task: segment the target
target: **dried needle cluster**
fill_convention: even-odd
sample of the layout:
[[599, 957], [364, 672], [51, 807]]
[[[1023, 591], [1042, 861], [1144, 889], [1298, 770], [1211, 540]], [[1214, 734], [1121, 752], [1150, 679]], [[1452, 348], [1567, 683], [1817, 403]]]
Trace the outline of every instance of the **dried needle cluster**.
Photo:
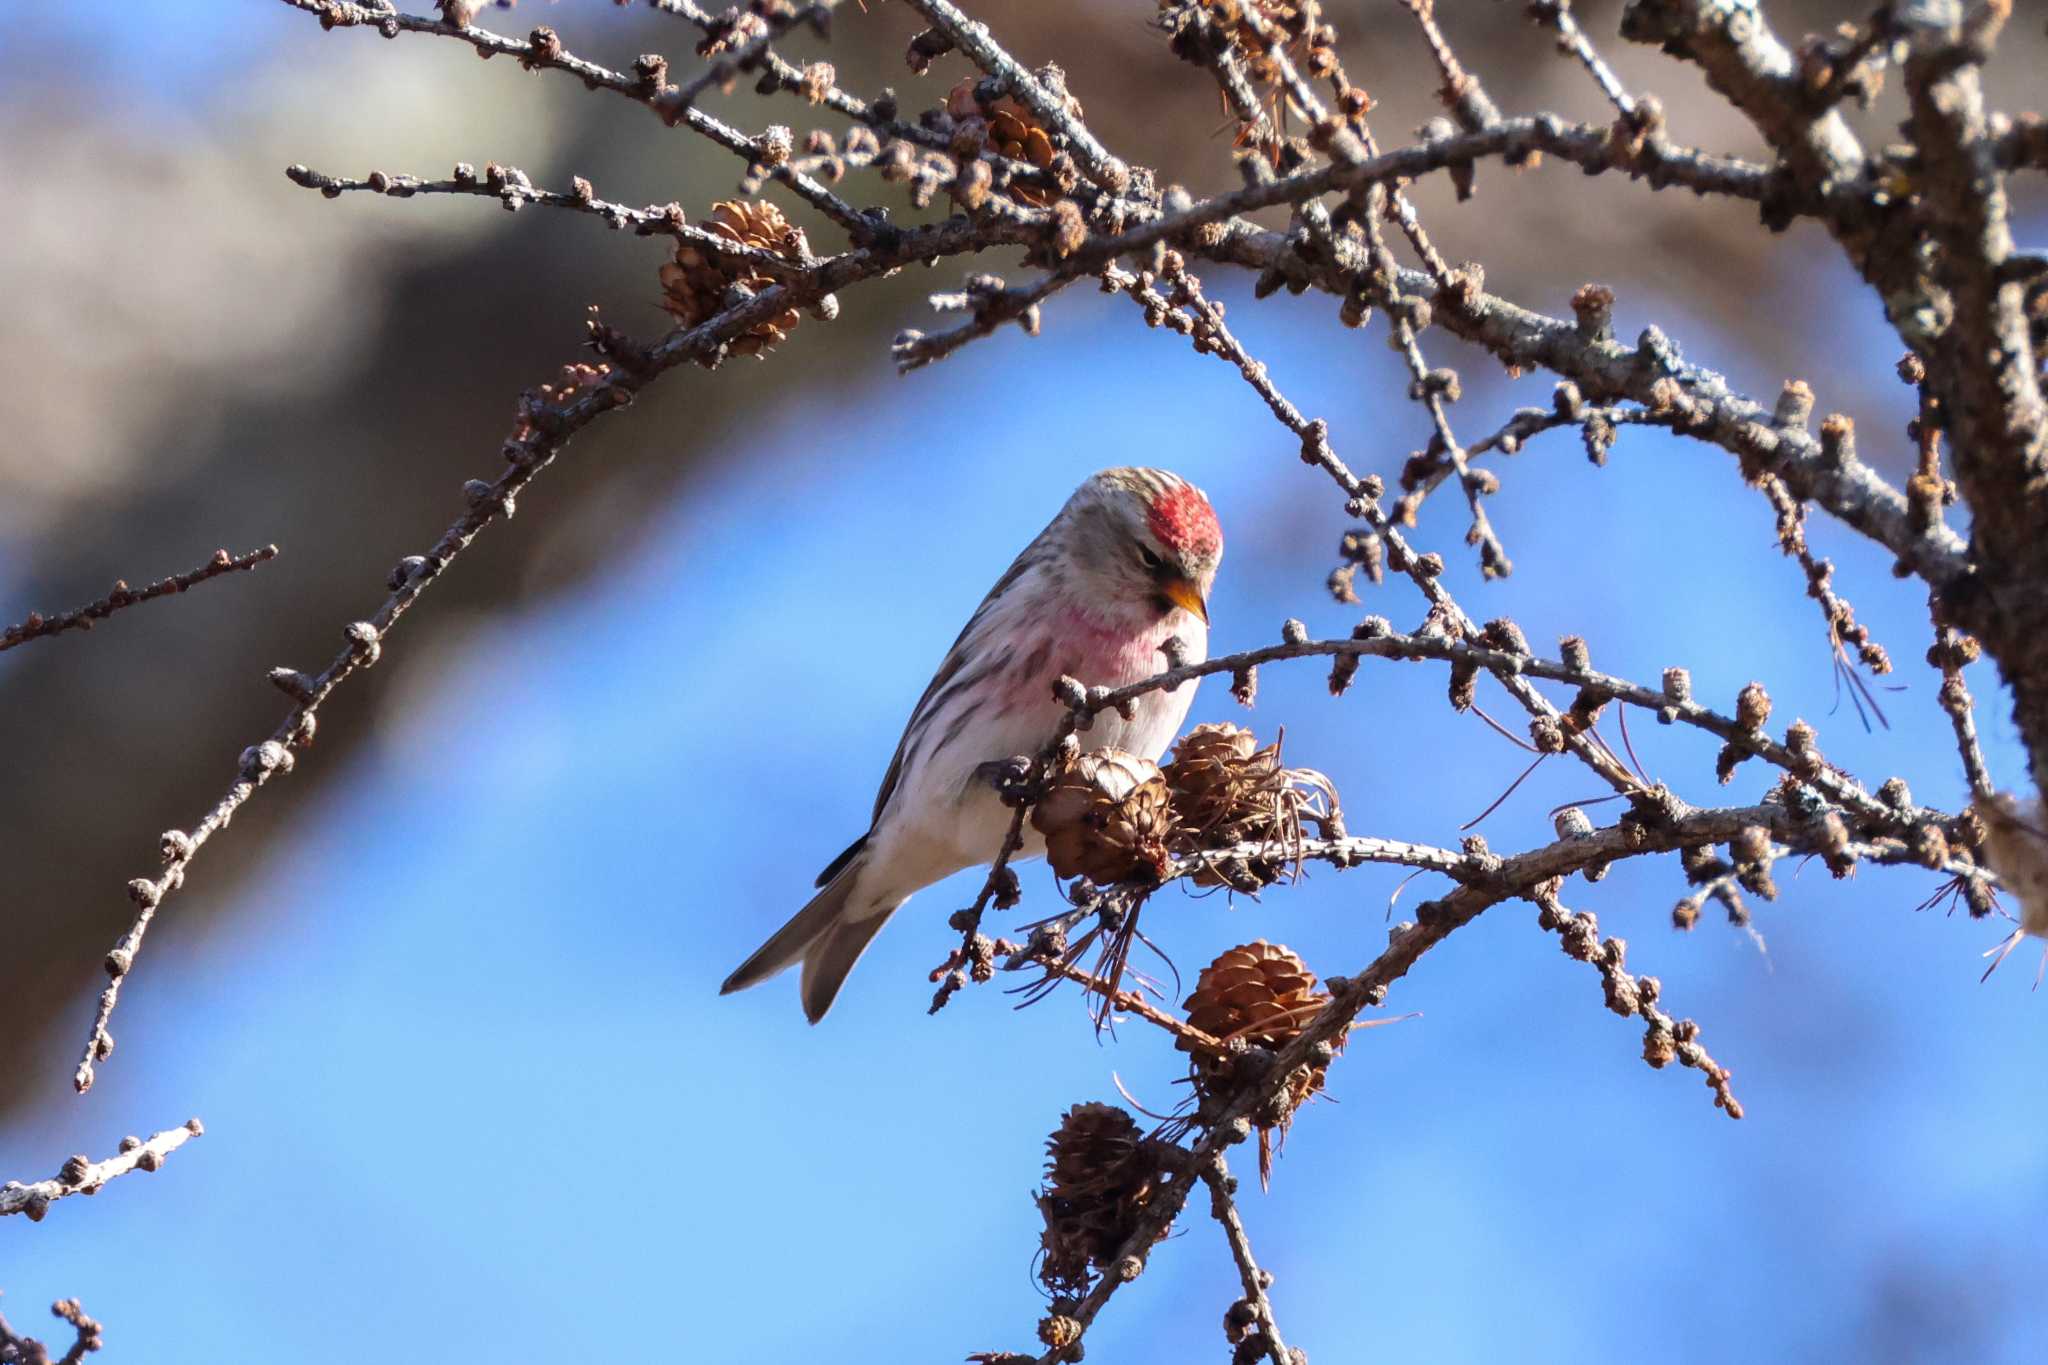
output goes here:
[[[586, 178], [548, 190], [505, 163], [434, 179], [379, 170], [357, 180], [294, 165], [291, 180], [327, 195], [466, 196], [575, 213], [668, 244], [657, 295], [677, 326], [653, 341], [586, 319], [590, 357], [521, 396], [493, 473], [464, 487], [461, 512], [423, 552], [405, 558], [320, 667], [272, 671], [289, 711], [237, 760], [226, 794], [189, 829], [164, 834], [160, 872], [129, 884], [136, 919], [116, 947], [76, 1080], [83, 1090], [114, 1045], [109, 1023], [151, 921], [237, 810], [308, 748], [325, 698], [376, 662], [408, 609], [583, 431], [674, 371], [797, 346], [800, 315], [831, 321], [863, 285], [912, 266], [966, 265], [962, 287], [932, 295], [946, 330], [901, 332], [893, 355], [906, 372], [934, 363], [1011, 322], [1038, 336], [1058, 293], [1084, 280], [1132, 302], [1131, 319], [1183, 340], [1245, 383], [1352, 518], [1327, 589], [1346, 605], [1405, 581], [1415, 625], [1398, 629], [1386, 606], [1337, 639], [1315, 639], [1294, 620], [1271, 642], [1114, 690], [1061, 680], [1062, 734], [996, 775], [1015, 817], [980, 895], [952, 921], [961, 935], [933, 1007], [1002, 969], [1080, 985], [1110, 1018], [1151, 1023], [1192, 1059], [1193, 1103], [1150, 1135], [1120, 1109], [1076, 1105], [1049, 1142], [1042, 1271], [1054, 1299], [1034, 1355], [985, 1351], [983, 1361], [1078, 1360], [1095, 1316], [1139, 1273], [1200, 1183], [1244, 1289], [1224, 1317], [1233, 1360], [1295, 1365], [1235, 1198], [1226, 1152], [1258, 1133], [1265, 1176], [1273, 1140], [1331, 1077], [1337, 1049], [1424, 953], [1494, 906], [1519, 900], [1601, 977], [1608, 1008], [1645, 1023], [1644, 1060], [1697, 1069], [1731, 1118], [1743, 1112], [1695, 1022], [1665, 1014], [1663, 985], [1628, 970], [1625, 945], [1561, 900], [1569, 877], [1598, 882], [1616, 861], [1674, 852], [1689, 887], [1672, 918], [1690, 928], [1709, 899], [1749, 929], [1748, 895], [1775, 898], [1778, 859], [1815, 856], [1837, 877], [1884, 864], [1929, 869], [1978, 918], [2019, 901], [2014, 937], [2048, 936], [2048, 839], [2037, 802], [1999, 793], [1978, 744], [1966, 668], [1988, 658], [2010, 689], [2035, 791], [2048, 779], [2048, 521], [2043, 505], [2048, 260], [2013, 243], [2006, 180], [2048, 170], [2043, 122], [1988, 107], [1981, 76], [2014, 9], [2009, 0], [1880, 2], [1861, 23], [1788, 47], [1759, 3], [1628, 0], [1619, 34], [1696, 68], [1769, 148], [1754, 162], [1681, 143], [1655, 95], [1626, 89], [1565, 0], [1493, 9], [1495, 23], [1531, 22], [1530, 61], [1552, 49], [1579, 66], [1613, 112], [1597, 124], [1500, 108], [1439, 27], [1432, 0], [1403, 0], [1430, 52], [1443, 113], [1406, 145], [1382, 147], [1340, 33], [1314, 0], [1158, 0], [1161, 45], [1213, 86], [1236, 130], [1223, 167], [1136, 165], [1102, 143], [1058, 66], [1027, 67], [955, 0], [899, 0], [926, 25], [904, 55], [917, 86], [784, 54], [862, 16], [833, 0], [754, 0], [714, 12], [691, 0], [658, 0], [703, 66], [684, 77], [658, 52], [617, 70], [580, 54], [551, 26], [499, 34], [472, 0], [407, 12], [386, 0], [280, 0], [326, 28], [435, 39], [645, 107], [649, 137], [697, 136], [732, 156], [739, 192], [693, 224], [679, 206], [608, 201]], [[1797, 717], [1777, 731], [1762, 683], [1716, 708], [1676, 663], [1649, 684], [1598, 671], [1582, 636], [1541, 654], [1512, 620], [1475, 617], [1445, 586], [1443, 553], [1413, 543], [1432, 491], [1455, 482], [1475, 558], [1490, 579], [1514, 568], [1487, 506], [1502, 478], [1481, 460], [1569, 428], [1597, 464], [1631, 425], [1718, 452], [1769, 502], [1858, 704], [1877, 702], [1856, 671], [1890, 667], [1804, 533], [1815, 509], [1877, 545], [1927, 592], [1935, 667], [1970, 805], [1920, 805], [1900, 777], [1863, 778], [1826, 759], [1816, 727]], [[1814, 421], [1815, 394], [1796, 378], [1769, 400], [1743, 393], [1655, 326], [1617, 336], [1613, 290], [1589, 282], [1555, 312], [1488, 292], [1483, 266], [1446, 257], [1405, 189], [1438, 174], [1470, 198], [1490, 163], [1533, 169], [1548, 160], [1590, 174], [1745, 203], [1771, 233], [1806, 220], [1830, 237], [1893, 327], [1919, 411], [1907, 433], [1915, 473], [1901, 488], [1863, 458], [1846, 414]], [[1503, 854], [1475, 835], [1438, 846], [1346, 832], [1330, 784], [1234, 726], [1197, 728], [1163, 767], [1114, 751], [1076, 757], [1073, 735], [1101, 711], [1214, 672], [1249, 706], [1260, 667], [1312, 657], [1341, 694], [1373, 659], [1441, 664], [1453, 713], [1477, 712], [1531, 759], [1576, 764], [1621, 803], [1605, 826], [1577, 806], [1558, 813], [1555, 841]], [[1309, 860], [1415, 868], [1440, 886], [1374, 957], [1321, 985], [1298, 957], [1260, 940], [1232, 950], [1203, 970], [1181, 1018], [1124, 971], [1144, 901], [1177, 880], [1253, 894]], [[1340, 455], [1340, 433], [1300, 407], [1232, 329], [1198, 272], [1246, 272], [1254, 295], [1320, 295], [1336, 328], [1378, 330], [1403, 359], [1417, 436], [1396, 498]], [[1549, 372], [1553, 396], [1467, 440], [1452, 419], [1464, 380], [1430, 352], [1455, 340], [1517, 373]], [[1067, 903], [1019, 945], [982, 934], [983, 914], [1019, 903], [1011, 860], [1028, 822], [1046, 837]], [[1718, 758], [1658, 781], [1633, 761], [1629, 717], [1707, 735]], [[705, 106], [745, 80], [814, 123], [746, 128]], [[1896, 100], [1900, 141], [1867, 146], [1838, 112], [1842, 100]], [[28, 618], [3, 648], [149, 597], [123, 589], [63, 619]], [[1720, 806], [1710, 795], [1751, 764], [1773, 774], [1760, 800]], [[1524, 714], [1511, 726], [1478, 709], [1482, 683]], [[1945, 520], [1956, 505], [1970, 513], [1967, 538]]]

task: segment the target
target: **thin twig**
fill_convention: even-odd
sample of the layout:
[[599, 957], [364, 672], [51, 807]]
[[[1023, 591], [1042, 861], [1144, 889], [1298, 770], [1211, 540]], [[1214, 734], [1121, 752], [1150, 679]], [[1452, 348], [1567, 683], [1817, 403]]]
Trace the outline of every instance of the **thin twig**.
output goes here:
[[428, 34], [466, 43], [484, 57], [511, 56], [529, 70], [558, 70], [580, 79], [587, 87], [606, 89], [647, 107], [670, 125], [682, 124], [743, 159], [793, 191], [850, 233], [856, 244], [871, 240], [879, 224], [814, 179], [786, 166], [777, 166], [761, 142], [681, 99], [679, 88], [668, 84], [660, 74], [628, 75], [567, 51], [552, 29], [538, 28], [529, 40], [519, 40], [476, 27], [402, 12], [381, 3], [354, 4], [343, 0], [280, 0], [293, 8], [317, 15], [325, 28], [368, 26], [393, 37], [402, 32]]
[[54, 635], [70, 629], [90, 630], [95, 623], [125, 608], [176, 593], [231, 572], [245, 571], [278, 556], [278, 546], [268, 545], [240, 556], [233, 556], [225, 549], [217, 550], [211, 559], [197, 568], [156, 581], [140, 589], [130, 589], [124, 581], [117, 581], [108, 594], [86, 605], [49, 618], [32, 611], [24, 620], [0, 632], [0, 651], [11, 649], [29, 640]]
[[1028, 335], [1036, 336], [1039, 329], [1039, 304], [1082, 277], [1064, 272], [1043, 277], [1027, 287], [1005, 288], [999, 278], [979, 288], [974, 281], [962, 293], [931, 296], [934, 310], [972, 312], [972, 320], [934, 335], [908, 329], [899, 333], [891, 349], [900, 373], [908, 373], [944, 358], [971, 341], [990, 334], [1006, 323], [1017, 322]]
[[1716, 1062], [1698, 1041], [1699, 1027], [1691, 1020], [1675, 1020], [1658, 1006], [1662, 988], [1657, 977], [1631, 975], [1626, 968], [1626, 942], [1619, 938], [1601, 939], [1594, 914], [1570, 912], [1558, 899], [1554, 883], [1534, 896], [1539, 908], [1539, 925], [1559, 935], [1566, 955], [1594, 966], [1602, 977], [1607, 1007], [1622, 1017], [1639, 1016], [1645, 1021], [1644, 1060], [1658, 1070], [1675, 1060], [1702, 1073], [1715, 1096], [1715, 1104], [1733, 1119], [1742, 1119], [1744, 1111], [1730, 1089], [1730, 1071]]
[[493, 199], [514, 210], [530, 204], [595, 215], [615, 229], [632, 228], [639, 236], [663, 236], [689, 244], [706, 253], [776, 279], [801, 279], [809, 266], [765, 248], [752, 247], [690, 224], [676, 205], [650, 206], [638, 209], [599, 198], [585, 181], [569, 192], [537, 189], [519, 169], [491, 163], [481, 175], [468, 165], [458, 166], [456, 175], [446, 180], [431, 180], [401, 173], [376, 172], [361, 179], [332, 176], [295, 163], [285, 171], [292, 182], [332, 198], [348, 192], [370, 192], [401, 200], [420, 195], [458, 195]]
[[41, 1221], [53, 1202], [78, 1194], [96, 1195], [109, 1181], [137, 1170], [154, 1173], [168, 1155], [205, 1131], [199, 1119], [194, 1118], [179, 1127], [159, 1132], [145, 1141], [130, 1137], [122, 1141], [119, 1154], [95, 1163], [81, 1154], [68, 1158], [57, 1176], [34, 1182], [9, 1181], [0, 1186], [0, 1216], [23, 1213], [31, 1222]]
[[[1224, 1154], [1218, 1149], [1196, 1168], [1211, 1193], [1211, 1216], [1218, 1222], [1229, 1246], [1253, 1321], [1246, 1337], [1255, 1331], [1262, 1339], [1259, 1344], [1264, 1356], [1276, 1365], [1296, 1365], [1296, 1360], [1282, 1337], [1268, 1292], [1273, 1276], [1258, 1265], [1235, 1198], [1237, 1183], [1229, 1171]], [[1234, 1359], [1243, 1359], [1241, 1351]]]
[[1196, 1053], [1220, 1057], [1228, 1054], [1222, 1041], [1153, 1005], [1137, 992], [1113, 987], [1098, 976], [1053, 953], [1039, 952], [1020, 957], [1012, 969], [1036, 968], [1075, 983], [1104, 1000], [1111, 1009], [1131, 1014], [1157, 1026]]
[[70, 1327], [74, 1335], [72, 1343], [61, 1357], [53, 1357], [42, 1342], [17, 1331], [0, 1314], [0, 1360], [21, 1365], [81, 1365], [86, 1356], [102, 1348], [103, 1325], [86, 1314], [77, 1299], [63, 1299], [52, 1304], [51, 1313]]
[[1639, 103], [1629, 94], [1612, 69], [1595, 49], [1572, 13], [1570, 0], [1534, 0], [1528, 6], [1528, 14], [1533, 21], [1548, 26], [1558, 35], [1558, 49], [1579, 62], [1622, 116], [1632, 121], [1638, 118]]

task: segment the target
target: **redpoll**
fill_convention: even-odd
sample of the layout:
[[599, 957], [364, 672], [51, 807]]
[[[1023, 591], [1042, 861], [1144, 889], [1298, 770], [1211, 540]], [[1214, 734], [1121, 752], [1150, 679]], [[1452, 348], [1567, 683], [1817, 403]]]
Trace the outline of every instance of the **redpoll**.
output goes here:
[[[822, 1019], [853, 966], [882, 926], [912, 893], [962, 869], [993, 860], [1013, 816], [981, 773], [985, 765], [1041, 750], [1054, 735], [1064, 713], [1052, 685], [1063, 674], [1089, 685], [1120, 686], [1152, 676], [1167, 667], [1166, 641], [1177, 636], [1187, 663], [1207, 657], [1207, 596], [1221, 556], [1221, 532], [1205, 494], [1176, 475], [1157, 469], [1117, 467], [1091, 476], [999, 579], [960, 634], [912, 713], [878, 793], [870, 829], [819, 875], [820, 892], [727, 979], [721, 992], [744, 989], [802, 961], [801, 1000], [810, 1021]], [[1115, 747], [1155, 760], [1182, 724], [1197, 685], [1192, 681], [1137, 698], [1126, 715], [1107, 709], [1078, 738], [1085, 749]], [[1043, 854], [1043, 838], [1026, 825], [1020, 858]]]

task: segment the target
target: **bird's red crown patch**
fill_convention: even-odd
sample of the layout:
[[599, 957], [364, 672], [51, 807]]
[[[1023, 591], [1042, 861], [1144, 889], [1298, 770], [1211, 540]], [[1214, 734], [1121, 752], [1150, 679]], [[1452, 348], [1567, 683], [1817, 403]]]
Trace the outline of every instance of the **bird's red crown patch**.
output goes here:
[[1179, 554], [1196, 558], [1212, 558], [1221, 551], [1221, 530], [1210, 503], [1200, 490], [1188, 484], [1182, 483], [1165, 489], [1148, 507], [1148, 519], [1151, 529], [1163, 545]]

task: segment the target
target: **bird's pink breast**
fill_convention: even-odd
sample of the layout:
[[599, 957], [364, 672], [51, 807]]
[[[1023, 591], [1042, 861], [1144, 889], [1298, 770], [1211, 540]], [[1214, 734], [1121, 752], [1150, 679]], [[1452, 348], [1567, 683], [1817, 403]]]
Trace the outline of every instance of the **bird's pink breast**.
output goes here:
[[1088, 686], [1120, 686], [1152, 676], [1168, 665], [1161, 648], [1182, 614], [1176, 611], [1161, 621], [1124, 624], [1070, 608], [1060, 611], [1020, 653], [1020, 662], [1003, 702], [1005, 712], [1030, 704], [1052, 705], [1051, 683], [1063, 673]]

